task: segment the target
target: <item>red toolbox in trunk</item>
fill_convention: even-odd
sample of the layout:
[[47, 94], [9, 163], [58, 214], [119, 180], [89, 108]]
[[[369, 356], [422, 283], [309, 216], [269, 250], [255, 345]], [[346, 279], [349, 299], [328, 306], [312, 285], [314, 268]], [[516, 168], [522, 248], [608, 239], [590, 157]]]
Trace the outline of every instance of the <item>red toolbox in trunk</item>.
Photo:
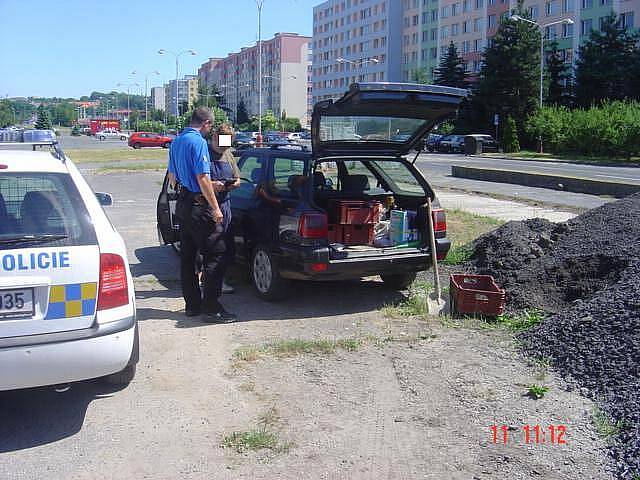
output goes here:
[[488, 275], [458, 274], [452, 274], [450, 277], [450, 287], [451, 313], [470, 314], [481, 314], [489, 316], [498, 316], [504, 312], [506, 296], [505, 290], [499, 287], [492, 276]]
[[376, 201], [368, 202], [357, 200], [330, 200], [328, 207], [329, 219], [330, 223], [353, 225], [376, 224], [379, 220], [381, 208], [381, 203]]

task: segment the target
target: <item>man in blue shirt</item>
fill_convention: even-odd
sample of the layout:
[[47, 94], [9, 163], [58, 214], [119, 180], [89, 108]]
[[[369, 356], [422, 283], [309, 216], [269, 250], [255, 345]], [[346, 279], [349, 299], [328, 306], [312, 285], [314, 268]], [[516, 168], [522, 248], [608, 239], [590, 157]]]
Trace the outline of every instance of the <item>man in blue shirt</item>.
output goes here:
[[[227, 323], [235, 320], [235, 315], [225, 311], [219, 300], [225, 265], [225, 257], [224, 216], [216, 198], [215, 191], [220, 189], [220, 182], [212, 183], [211, 178], [211, 165], [208, 146], [203, 136], [209, 133], [213, 125], [213, 115], [207, 107], [198, 107], [193, 112], [190, 123], [171, 144], [168, 169], [170, 182], [180, 184], [180, 192], [176, 207], [176, 216], [180, 223], [181, 255], [181, 283], [187, 317], [202, 314], [203, 321], [213, 323]], [[204, 286], [202, 293], [199, 287], [195, 266], [197, 251], [203, 256]]]

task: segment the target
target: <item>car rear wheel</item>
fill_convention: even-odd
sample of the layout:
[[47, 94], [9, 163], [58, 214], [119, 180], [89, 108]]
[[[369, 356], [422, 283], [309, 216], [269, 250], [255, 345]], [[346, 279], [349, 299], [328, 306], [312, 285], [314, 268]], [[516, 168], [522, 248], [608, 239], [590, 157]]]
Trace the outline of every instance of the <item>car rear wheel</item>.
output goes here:
[[135, 149], [140, 149], [141, 147], [142, 146], [138, 143], [135, 143], [131, 146]]
[[104, 141], [105, 139], [105, 137], [104, 136], [100, 136], [97, 138], [101, 141]]
[[122, 136], [121, 135], [120, 140], [124, 141], [128, 139], [126, 138], [128, 137]]
[[408, 273], [391, 275], [380, 275], [385, 285], [386, 286], [394, 290], [403, 290], [407, 288], [412, 284], [416, 277], [416, 272], [412, 272]]
[[284, 298], [285, 292], [286, 281], [280, 277], [277, 266], [272, 256], [264, 246], [260, 245], [255, 248], [252, 256], [251, 267], [251, 276], [252, 282], [256, 291], [260, 297], [268, 301], [274, 301]]
[[167, 142], [163, 144], [162, 147], [166, 149], [168, 149], [170, 146], [170, 142]]

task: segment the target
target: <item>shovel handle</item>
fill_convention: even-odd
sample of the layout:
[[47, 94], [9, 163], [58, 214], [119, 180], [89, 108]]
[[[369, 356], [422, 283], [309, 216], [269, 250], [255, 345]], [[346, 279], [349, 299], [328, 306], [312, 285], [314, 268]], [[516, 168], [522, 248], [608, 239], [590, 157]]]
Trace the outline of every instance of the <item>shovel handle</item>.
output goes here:
[[430, 241], [432, 261], [434, 272], [435, 293], [438, 299], [442, 298], [441, 297], [441, 290], [436, 249], [435, 234], [434, 229], [431, 198], [427, 196], [428, 216], [428, 220], [430, 237]]

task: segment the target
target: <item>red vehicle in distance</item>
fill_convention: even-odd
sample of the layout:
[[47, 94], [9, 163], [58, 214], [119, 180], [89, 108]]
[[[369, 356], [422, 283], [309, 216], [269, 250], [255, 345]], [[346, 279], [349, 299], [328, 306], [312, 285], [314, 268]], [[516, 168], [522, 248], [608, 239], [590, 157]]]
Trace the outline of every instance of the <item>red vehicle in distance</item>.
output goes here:
[[151, 132], [134, 132], [129, 136], [128, 145], [133, 148], [138, 149], [144, 147], [158, 147], [169, 148], [170, 145], [174, 137]]

